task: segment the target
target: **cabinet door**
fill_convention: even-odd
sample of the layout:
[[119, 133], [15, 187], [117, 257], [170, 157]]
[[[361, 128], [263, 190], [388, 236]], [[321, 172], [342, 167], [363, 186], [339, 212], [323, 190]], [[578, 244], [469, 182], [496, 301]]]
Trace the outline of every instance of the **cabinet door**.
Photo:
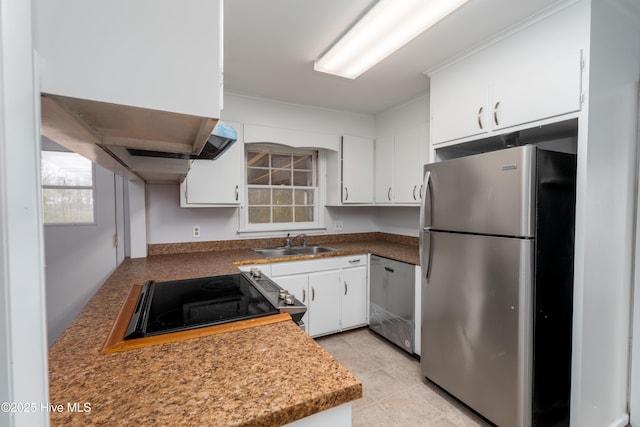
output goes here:
[[417, 125], [397, 131], [395, 141], [395, 159], [394, 163], [395, 203], [411, 203], [418, 204], [420, 200], [420, 191], [422, 170], [421, 157], [421, 127]]
[[450, 75], [446, 71], [440, 74], [432, 76], [431, 83], [431, 119], [432, 143], [436, 144], [457, 139], [485, 133], [489, 131], [488, 112], [488, 85], [480, 83], [472, 78], [467, 79], [468, 76], [457, 73]]
[[517, 72], [495, 81], [492, 89], [491, 120], [493, 129], [500, 129], [561, 115], [580, 110], [581, 80], [581, 50], [575, 50], [558, 56], [528, 64]]
[[350, 136], [343, 136], [341, 147], [342, 153], [342, 202], [347, 204], [356, 203], [373, 203], [374, 197], [374, 142], [372, 139]]
[[[224, 153], [217, 160], [193, 160], [187, 176], [181, 185], [181, 207], [204, 207], [214, 205], [238, 205], [242, 202], [244, 161], [244, 147], [240, 131], [238, 131], [238, 140]], [[227, 123], [237, 130], [241, 130], [241, 125], [233, 123]]]
[[367, 267], [361, 267], [342, 269], [343, 298], [342, 301], [342, 329], [346, 329], [367, 324]]
[[308, 274], [298, 274], [294, 275], [277, 277], [271, 277], [278, 285], [292, 294], [300, 301], [304, 303], [307, 307], [307, 311], [301, 320], [305, 323], [307, 333], [309, 330], [309, 322], [310, 310], [308, 288]]
[[308, 332], [312, 337], [340, 331], [340, 320], [342, 309], [342, 289], [339, 270], [335, 270], [308, 274], [310, 298], [308, 305], [309, 323]]
[[394, 158], [394, 137], [391, 133], [377, 138], [375, 142], [375, 204], [391, 204], [393, 201], [393, 182]]

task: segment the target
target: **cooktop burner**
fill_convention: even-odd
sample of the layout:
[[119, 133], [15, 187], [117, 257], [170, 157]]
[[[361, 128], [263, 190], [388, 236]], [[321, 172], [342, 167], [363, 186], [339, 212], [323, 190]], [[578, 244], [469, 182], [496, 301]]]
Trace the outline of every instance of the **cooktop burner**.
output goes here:
[[256, 289], [249, 275], [245, 273], [163, 282], [148, 281], [143, 287], [137, 306], [124, 339], [129, 339], [180, 331], [280, 313], [278, 309]]

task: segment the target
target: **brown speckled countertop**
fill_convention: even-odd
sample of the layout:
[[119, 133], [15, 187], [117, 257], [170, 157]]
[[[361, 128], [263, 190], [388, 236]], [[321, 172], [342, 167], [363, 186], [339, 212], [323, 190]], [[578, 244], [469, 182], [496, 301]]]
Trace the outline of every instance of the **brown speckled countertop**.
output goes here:
[[[109, 278], [49, 350], [50, 404], [88, 403], [89, 412], [70, 412], [50, 413], [51, 425], [195, 425], [228, 426], [275, 426], [285, 424], [359, 398], [362, 394], [360, 382], [292, 322], [288, 321], [188, 340], [109, 354], [100, 354], [102, 347], [131, 287], [150, 279], [167, 280], [237, 273], [234, 263], [264, 260], [249, 249], [234, 249], [161, 255], [140, 259], [127, 259]], [[330, 245], [340, 250], [338, 254], [373, 253], [417, 264], [417, 245], [398, 243], [383, 235], [368, 235], [369, 240], [334, 242]]]

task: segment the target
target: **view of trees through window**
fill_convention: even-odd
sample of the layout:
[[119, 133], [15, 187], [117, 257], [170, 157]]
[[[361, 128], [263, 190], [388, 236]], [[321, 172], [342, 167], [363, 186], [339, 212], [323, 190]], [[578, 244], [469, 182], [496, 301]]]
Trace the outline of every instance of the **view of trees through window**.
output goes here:
[[42, 151], [41, 166], [44, 224], [73, 223], [94, 223], [94, 180], [93, 165], [91, 161], [75, 153], [55, 151]]
[[261, 150], [248, 150], [247, 155], [247, 164], [248, 224], [304, 223], [315, 222], [316, 179], [315, 174], [315, 153], [289, 152], [284, 152]]

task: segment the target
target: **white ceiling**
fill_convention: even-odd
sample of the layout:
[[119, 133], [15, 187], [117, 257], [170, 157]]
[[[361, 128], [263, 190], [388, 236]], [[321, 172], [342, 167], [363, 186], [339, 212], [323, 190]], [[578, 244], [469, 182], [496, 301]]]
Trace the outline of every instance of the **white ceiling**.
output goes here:
[[426, 32], [355, 80], [336, 77], [314, 71], [313, 62], [327, 49], [373, 4], [375, 0], [229, 0], [224, 3], [224, 44], [225, 92], [366, 114], [374, 114], [417, 97], [429, 88], [429, 80], [424, 71], [439, 64], [455, 55], [470, 49], [498, 33], [557, 2], [556, 0], [472, 0]]

